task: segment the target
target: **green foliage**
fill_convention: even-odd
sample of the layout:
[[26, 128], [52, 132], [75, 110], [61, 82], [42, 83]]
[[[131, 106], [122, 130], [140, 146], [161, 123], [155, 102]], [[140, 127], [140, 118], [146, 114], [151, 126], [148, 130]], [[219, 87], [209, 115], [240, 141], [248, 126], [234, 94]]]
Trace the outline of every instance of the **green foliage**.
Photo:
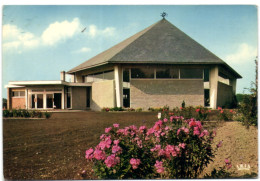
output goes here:
[[183, 100], [181, 107], [184, 108], [185, 108], [185, 101]]
[[46, 119], [49, 119], [51, 117], [51, 113], [50, 113], [46, 111], [44, 114]]
[[[34, 110], [30, 111], [25, 109], [13, 109], [11, 110], [3, 110], [3, 117], [15, 117], [30, 118], [28, 117], [37, 118], [42, 118], [43, 114], [42, 112]], [[46, 112], [44, 114], [47, 119], [51, 116], [51, 114]]]
[[219, 167], [219, 168], [218, 170], [214, 168], [210, 174], [206, 174], [204, 177], [204, 179], [220, 179], [231, 178], [231, 173], [227, 171], [228, 170], [224, 167]]
[[196, 121], [193, 119], [185, 120], [178, 116], [171, 116], [156, 122], [154, 126], [149, 129], [142, 125], [139, 129], [134, 125], [120, 129], [118, 124], [115, 124], [111, 127], [105, 129], [105, 134], [101, 135], [100, 142], [95, 148], [96, 149], [91, 148], [86, 151], [86, 158], [90, 161], [94, 163], [94, 173], [101, 179], [147, 179], [162, 178], [167, 179], [190, 178], [197, 178], [203, 170], [212, 160], [215, 154], [215, 150], [211, 146], [214, 136], [213, 132], [209, 132], [203, 128], [200, 121]]

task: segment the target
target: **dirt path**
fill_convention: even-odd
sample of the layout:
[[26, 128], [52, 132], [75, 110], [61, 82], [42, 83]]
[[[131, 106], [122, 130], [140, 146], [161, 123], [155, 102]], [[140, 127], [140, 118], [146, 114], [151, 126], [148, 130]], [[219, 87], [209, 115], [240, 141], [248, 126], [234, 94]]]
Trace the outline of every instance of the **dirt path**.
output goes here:
[[[216, 145], [219, 141], [223, 141], [222, 146], [218, 149], [216, 157], [214, 160], [214, 163], [210, 164], [205, 172], [209, 173], [214, 168], [225, 166], [224, 159], [228, 158], [232, 164], [232, 168], [228, 171], [233, 172], [232, 176], [237, 177], [241, 177], [247, 175], [251, 176], [255, 173], [258, 174], [258, 130], [252, 126], [248, 129], [239, 122], [225, 122], [223, 126], [217, 128], [217, 135], [214, 141]], [[245, 164], [251, 167], [249, 171], [241, 171], [237, 169], [237, 165], [241, 164]]]

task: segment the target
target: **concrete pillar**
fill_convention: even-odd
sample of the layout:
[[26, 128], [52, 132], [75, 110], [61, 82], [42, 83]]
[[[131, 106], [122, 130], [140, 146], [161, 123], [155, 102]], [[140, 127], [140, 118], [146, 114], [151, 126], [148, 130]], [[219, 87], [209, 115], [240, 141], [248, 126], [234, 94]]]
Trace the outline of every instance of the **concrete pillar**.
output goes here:
[[210, 68], [209, 80], [210, 78], [209, 82], [210, 90], [210, 106], [212, 109], [216, 109], [217, 107], [217, 99], [218, 83], [218, 66], [217, 66]]
[[7, 88], [7, 109], [10, 110], [12, 109], [11, 100], [12, 102], [11, 91], [12, 89], [11, 88]]
[[28, 109], [28, 89], [26, 87], [25, 92], [25, 108]]
[[60, 74], [60, 79], [61, 81], [65, 81], [65, 71], [61, 71]]
[[119, 107], [123, 107], [123, 84], [122, 86], [123, 82], [123, 78], [122, 67], [117, 65], [115, 66], [114, 67], [115, 86], [116, 100], [116, 106]]
[[233, 95], [236, 95], [236, 85], [237, 79], [230, 79], [229, 82], [230, 80], [230, 84], [232, 87], [233, 91]]

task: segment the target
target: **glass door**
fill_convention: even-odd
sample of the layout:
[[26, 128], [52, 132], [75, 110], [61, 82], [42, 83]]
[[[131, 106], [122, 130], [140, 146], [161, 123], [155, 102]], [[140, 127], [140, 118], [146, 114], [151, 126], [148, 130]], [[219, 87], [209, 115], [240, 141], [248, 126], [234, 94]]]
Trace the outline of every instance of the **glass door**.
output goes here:
[[43, 94], [32, 94], [31, 97], [31, 107], [34, 108], [38, 109], [39, 108], [43, 108]]
[[53, 94], [47, 94], [46, 97], [46, 107], [49, 108], [53, 108], [54, 97]]

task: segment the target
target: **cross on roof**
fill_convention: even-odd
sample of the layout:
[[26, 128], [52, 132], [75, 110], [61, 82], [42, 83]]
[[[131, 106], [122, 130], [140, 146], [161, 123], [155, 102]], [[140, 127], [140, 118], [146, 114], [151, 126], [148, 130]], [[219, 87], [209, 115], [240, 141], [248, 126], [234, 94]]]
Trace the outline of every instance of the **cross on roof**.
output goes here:
[[161, 12], [161, 16], [163, 17], [164, 20], [165, 18], [165, 16], [169, 15], [165, 12], [164, 12], [162, 14]]

